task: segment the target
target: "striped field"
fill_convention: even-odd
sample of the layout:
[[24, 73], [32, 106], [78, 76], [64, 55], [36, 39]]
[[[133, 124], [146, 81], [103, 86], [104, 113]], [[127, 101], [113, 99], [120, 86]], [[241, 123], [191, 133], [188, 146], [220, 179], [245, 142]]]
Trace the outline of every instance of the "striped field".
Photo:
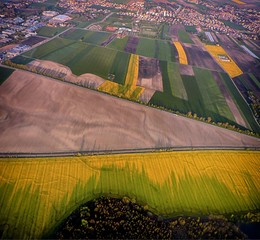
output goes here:
[[137, 86], [136, 87], [138, 77], [139, 63], [139, 56], [134, 54], [131, 54], [130, 58], [127, 72], [124, 85], [119, 84], [108, 80], [103, 83], [98, 89], [98, 90], [109, 93], [113, 95], [114, 95], [126, 98], [133, 100], [139, 100], [140, 95], [143, 93], [144, 89], [143, 87]]
[[66, 217], [81, 204], [89, 200], [104, 194], [133, 197], [140, 203], [147, 203], [154, 212], [164, 216], [185, 215], [196, 215], [214, 213], [218, 214], [254, 210], [259, 210], [260, 204], [260, 175], [259, 166], [260, 152], [254, 151], [191, 151], [189, 152], [168, 152], [137, 154], [127, 154], [54, 158], [5, 158], [0, 159], [0, 229], [3, 234], [2, 238], [38, 238], [43, 237], [51, 231]]

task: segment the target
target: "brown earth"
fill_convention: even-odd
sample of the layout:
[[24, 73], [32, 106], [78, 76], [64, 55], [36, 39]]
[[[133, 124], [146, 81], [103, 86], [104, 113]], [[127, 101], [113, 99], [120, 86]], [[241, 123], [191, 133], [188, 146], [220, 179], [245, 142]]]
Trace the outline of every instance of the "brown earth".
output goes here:
[[136, 50], [139, 40], [137, 37], [129, 36], [129, 37], [127, 41], [126, 45], [124, 49], [125, 52], [134, 53], [136, 53]]
[[180, 74], [183, 75], [194, 76], [194, 74], [193, 67], [191, 65], [187, 65], [181, 64], [179, 66]]
[[163, 92], [163, 87], [162, 76], [159, 65], [159, 60], [151, 58], [139, 56], [139, 69], [137, 85], [140, 86], [144, 87], [146, 89], [155, 90]]
[[55, 78], [59, 78], [65, 80], [65, 81], [73, 83], [86, 87], [98, 88], [105, 80], [102, 78], [95, 75], [89, 73], [78, 76], [74, 75], [71, 71], [69, 67], [63, 65], [55, 62], [44, 60], [35, 60], [26, 65], [29, 66], [30, 71], [31, 70], [35, 70], [39, 73], [54, 77]]
[[260, 139], [255, 138], [210, 125], [162, 111], [96, 92], [91, 90], [52, 79], [28, 72], [17, 70], [0, 86], [0, 108], [2, 117], [0, 127], [0, 152], [48, 152], [94, 150], [112, 150], [190, 146], [216, 146], [231, 147], [260, 146]]
[[218, 64], [213, 58], [204, 48], [204, 47], [192, 44], [187, 44], [183, 43], [183, 45], [188, 61], [189, 64], [195, 66], [205, 68], [207, 68], [211, 70], [219, 71], [223, 72], [222, 68], [218, 65]]

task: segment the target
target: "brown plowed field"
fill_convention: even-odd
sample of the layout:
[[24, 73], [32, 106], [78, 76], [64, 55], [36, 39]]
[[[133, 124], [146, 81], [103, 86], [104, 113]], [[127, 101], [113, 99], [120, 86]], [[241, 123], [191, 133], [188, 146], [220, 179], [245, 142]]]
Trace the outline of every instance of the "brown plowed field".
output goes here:
[[111, 150], [189, 146], [234, 146], [239, 147], [260, 145], [260, 139], [254, 138], [193, 120], [117, 98], [80, 87], [27, 72], [16, 70], [0, 87], [0, 108], [1, 112], [0, 137], [0, 152], [47, 152], [93, 150]]
[[217, 71], [222, 71], [223, 73], [223, 70], [218, 64], [211, 56], [207, 51], [203, 49], [203, 47], [197, 45], [185, 44], [183, 42], [183, 46], [187, 56], [189, 64], [195, 66], [199, 67], [206, 68]]
[[124, 51], [131, 53], [136, 53], [136, 50], [139, 40], [137, 37], [133, 37], [131, 35], [128, 39], [127, 43], [125, 47]]
[[139, 69], [137, 85], [140, 86], [145, 87], [143, 88], [148, 89], [160, 91], [162, 92], [163, 90], [163, 86], [162, 77], [159, 65], [159, 60], [140, 56], [139, 59]]
[[230, 56], [235, 62], [243, 72], [247, 72], [251, 70], [254, 65], [256, 65], [256, 60], [251, 56], [247, 53], [235, 43], [227, 36], [222, 34], [217, 34], [217, 35], [220, 40], [222, 44], [221, 45]]

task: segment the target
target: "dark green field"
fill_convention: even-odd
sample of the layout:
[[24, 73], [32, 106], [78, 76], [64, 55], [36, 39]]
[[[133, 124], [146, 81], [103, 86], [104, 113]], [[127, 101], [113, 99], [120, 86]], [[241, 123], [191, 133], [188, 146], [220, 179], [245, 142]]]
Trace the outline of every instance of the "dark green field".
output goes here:
[[24, 54], [26, 56], [44, 60], [48, 60], [56, 62], [64, 65], [69, 67], [75, 75], [80, 75], [86, 73], [90, 73], [95, 74], [105, 79], [107, 79], [109, 72], [115, 75], [114, 81], [120, 83], [124, 83], [126, 73], [130, 54], [122, 52], [117, 51], [112, 49], [100, 47], [84, 43], [79, 41], [75, 41], [68, 39], [57, 38], [32, 50]]
[[0, 85], [12, 74], [14, 70], [12, 69], [7, 68], [5, 67], [1, 67], [0, 65]]
[[80, 41], [93, 44], [95, 45], [99, 45], [111, 35], [110, 33], [104, 32], [96, 32], [87, 30], [79, 29], [71, 29], [73, 30], [69, 31], [62, 35], [62, 37], [67, 39]]
[[45, 26], [41, 28], [37, 31], [38, 35], [46, 37], [51, 37], [55, 36], [65, 30], [66, 30], [66, 27], [51, 27]]
[[178, 34], [179, 36], [180, 42], [192, 44], [194, 43], [191, 39], [188, 34], [185, 30], [178, 30]]
[[124, 51], [126, 44], [128, 40], [128, 37], [126, 37], [122, 39], [117, 38], [112, 41], [107, 47], [110, 48], [115, 49], [120, 51]]
[[210, 70], [193, 67], [194, 76], [180, 75], [179, 70], [179, 65], [176, 63], [170, 63], [165, 61], [161, 61], [160, 66], [163, 78], [163, 86], [164, 92], [156, 92], [149, 103], [184, 113], [192, 112], [197, 114], [198, 117], [205, 117], [203, 118], [211, 117], [214, 122], [228, 122], [233, 125], [235, 123], [235, 119], [227, 104], [227, 103], [212, 75]]
[[176, 61], [175, 58], [175, 50], [172, 45], [169, 41], [160, 40], [141, 38], [139, 38], [139, 42], [136, 50], [136, 54], [152, 58], [156, 58], [160, 60], [171, 61]]

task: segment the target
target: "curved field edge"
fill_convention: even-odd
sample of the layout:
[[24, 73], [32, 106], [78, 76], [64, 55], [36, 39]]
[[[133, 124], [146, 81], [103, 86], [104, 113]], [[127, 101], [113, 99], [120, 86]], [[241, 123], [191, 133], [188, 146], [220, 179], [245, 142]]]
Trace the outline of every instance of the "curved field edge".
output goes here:
[[50, 232], [83, 203], [102, 195], [128, 196], [148, 205], [156, 213], [168, 217], [180, 215], [200, 215], [228, 213], [232, 213], [251, 210], [259, 210], [260, 196], [259, 192], [260, 186], [260, 174], [258, 170], [260, 155], [259, 151], [189, 151], [185, 152], [170, 152], [136, 154], [127, 154], [92, 156], [53, 158], [0, 158], [0, 223], [3, 238], [39, 238]]

